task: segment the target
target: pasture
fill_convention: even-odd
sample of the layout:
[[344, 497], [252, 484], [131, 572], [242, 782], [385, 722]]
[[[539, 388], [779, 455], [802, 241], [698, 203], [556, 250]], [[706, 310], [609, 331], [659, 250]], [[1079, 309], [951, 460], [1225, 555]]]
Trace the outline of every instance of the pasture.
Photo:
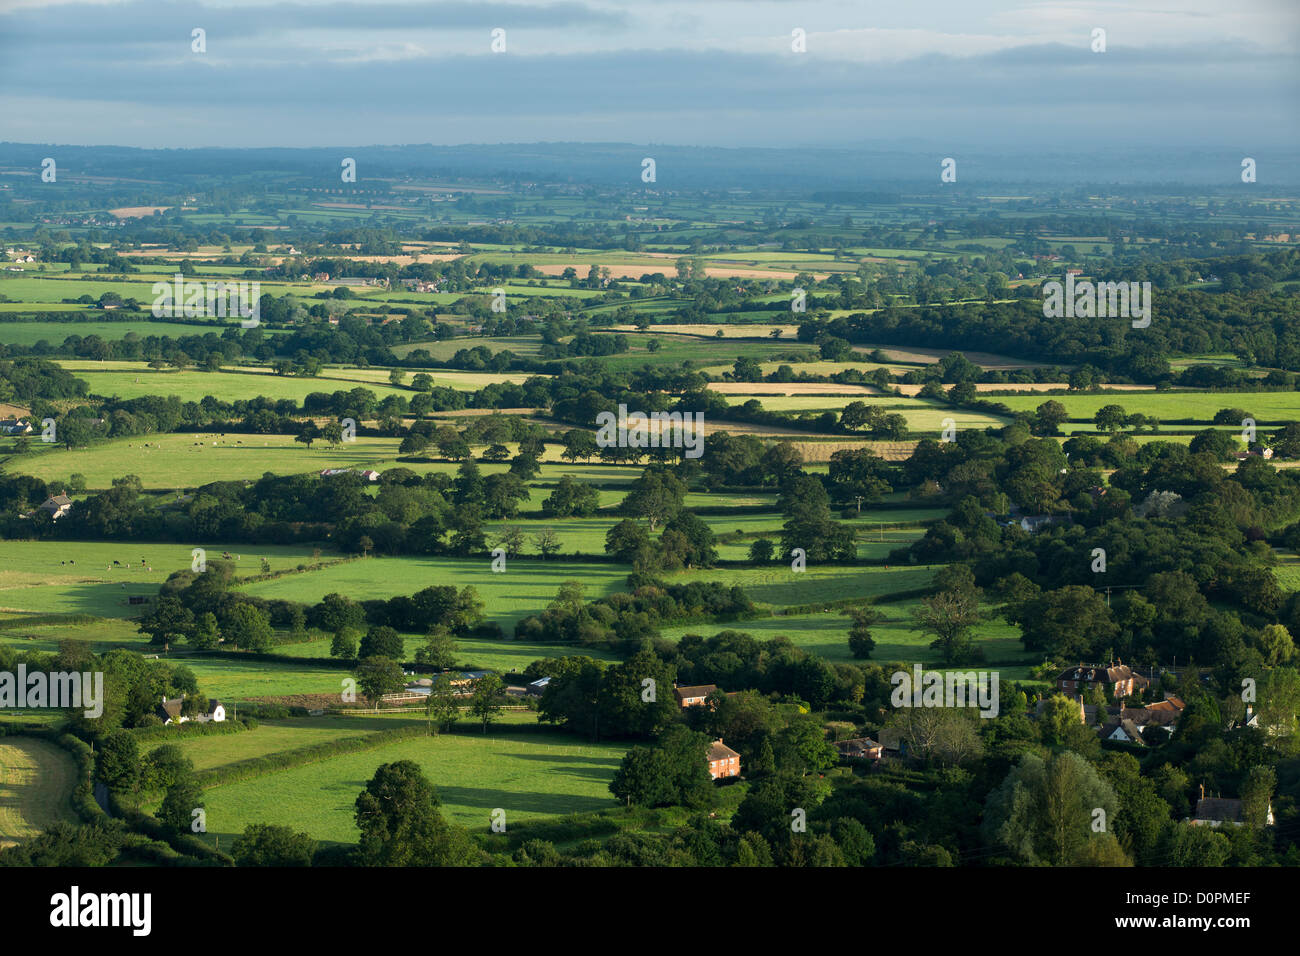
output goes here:
[[553, 599], [562, 582], [578, 579], [586, 586], [585, 596], [589, 601], [623, 589], [629, 567], [609, 563], [549, 562], [532, 559], [508, 559], [506, 572], [493, 573], [490, 558], [449, 558], [418, 556], [387, 557], [374, 556], [313, 571], [245, 585], [243, 591], [263, 598], [315, 603], [332, 591], [360, 600], [407, 595], [433, 585], [473, 586], [485, 603], [486, 620], [499, 624], [509, 633], [518, 619], [544, 609]]
[[31, 475], [56, 484], [74, 474], [84, 474], [89, 490], [107, 489], [113, 480], [129, 474], [139, 475], [145, 489], [178, 490], [218, 481], [259, 478], [266, 472], [282, 475], [318, 472], [327, 468], [370, 468], [396, 458], [399, 439], [358, 435], [355, 441], [332, 446], [319, 440], [309, 448], [287, 435], [228, 434], [183, 432], [121, 438], [94, 445], [72, 449], [34, 444], [31, 454], [8, 458], [0, 468], [7, 472]]
[[[129, 542], [38, 541], [0, 540], [0, 610], [25, 614], [42, 613], [86, 614], [114, 618], [137, 616], [146, 612], [148, 607], [128, 604], [128, 596], [155, 596], [160, 585], [172, 572], [192, 568], [192, 551], [190, 545]], [[302, 563], [311, 564], [310, 549], [281, 546], [224, 545], [202, 542], [210, 560], [219, 557], [224, 549], [240, 555], [236, 574], [251, 575], [260, 573], [260, 560], [265, 557], [273, 571], [289, 570]]]
[[[381, 398], [389, 394], [403, 394], [409, 399], [417, 393], [409, 387], [414, 376], [423, 373], [433, 377], [433, 385], [471, 392], [491, 384], [522, 383], [530, 376], [523, 373], [468, 372], [448, 369], [401, 368], [403, 386], [393, 386], [389, 380], [391, 368], [381, 367], [325, 366], [315, 378], [276, 376], [270, 366], [226, 366], [220, 372], [156, 370], [141, 362], [113, 361], [59, 360], [58, 364], [79, 377], [113, 388], [125, 398], [127, 390], [148, 385], [151, 390], [164, 383], [185, 400], [197, 400], [209, 394], [224, 401], [262, 395], [269, 398], [294, 398], [297, 393], [330, 392], [358, 387], [368, 388]], [[158, 375], [137, 386], [135, 378]], [[129, 375], [133, 381], [127, 383], [123, 377]]]
[[198, 401], [209, 395], [227, 403], [261, 396], [273, 400], [290, 399], [300, 404], [307, 395], [314, 392], [330, 393], [360, 387], [370, 390], [380, 399], [392, 394], [399, 394], [409, 398], [416, 393], [407, 388], [397, 388], [385, 382], [275, 375], [269, 369], [257, 368], [228, 369], [216, 372], [193, 370], [154, 370], [141, 363], [114, 363], [133, 367], [96, 370], [97, 363], [76, 363], [75, 375], [87, 381], [91, 394], [128, 399], [149, 396], [162, 397], [177, 395], [184, 401]]
[[488, 832], [492, 810], [504, 809], [507, 823], [609, 809], [619, 806], [607, 788], [626, 748], [614, 743], [590, 744], [565, 734], [518, 730], [496, 725], [485, 735], [467, 727], [455, 733], [409, 739], [370, 750], [340, 756], [204, 791], [209, 841], [219, 836], [224, 847], [250, 823], [286, 825], [326, 842], [355, 843], [360, 835], [355, 825], [355, 800], [379, 765], [400, 760], [414, 760], [437, 790], [445, 820], [474, 830]]
[[1162, 391], [1109, 395], [1085, 394], [1054, 396], [998, 396], [990, 399], [1004, 404], [1013, 411], [1032, 411], [1045, 401], [1057, 401], [1064, 405], [1073, 419], [1092, 419], [1101, 407], [1114, 404], [1122, 406], [1128, 413], [1141, 413], [1168, 422], [1187, 419], [1208, 423], [1220, 409], [1241, 408], [1259, 421], [1288, 421], [1300, 419], [1300, 392], [1218, 392]]
[[[662, 629], [666, 639], [677, 640], [687, 634], [711, 636], [724, 630], [739, 630], [761, 641], [780, 636], [788, 638], [795, 646], [832, 662], [855, 663], [848, 647], [848, 633], [852, 619], [836, 610], [817, 613], [782, 615], [723, 624], [701, 624], [679, 625]], [[901, 662], [940, 666], [940, 655], [929, 647], [932, 636], [924, 636], [912, 626], [911, 612], [920, 602], [912, 600], [877, 604], [875, 608], [884, 615], [883, 621], [871, 627], [871, 634], [877, 644], [870, 660], [879, 663]], [[978, 624], [973, 633], [976, 645], [984, 652], [989, 664], [1022, 667], [1030, 662], [1019, 639], [1019, 629], [998, 617]]]

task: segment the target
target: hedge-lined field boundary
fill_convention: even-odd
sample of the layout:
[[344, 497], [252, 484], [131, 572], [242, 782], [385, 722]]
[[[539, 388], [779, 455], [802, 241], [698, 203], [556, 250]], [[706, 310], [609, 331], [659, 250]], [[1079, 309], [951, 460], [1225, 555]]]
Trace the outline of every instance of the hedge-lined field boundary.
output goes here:
[[364, 735], [339, 739], [243, 760], [208, 770], [196, 772], [195, 778], [200, 788], [208, 788], [250, 779], [274, 772], [293, 768], [343, 755], [381, 747], [403, 740], [428, 735], [425, 726], [407, 726]]

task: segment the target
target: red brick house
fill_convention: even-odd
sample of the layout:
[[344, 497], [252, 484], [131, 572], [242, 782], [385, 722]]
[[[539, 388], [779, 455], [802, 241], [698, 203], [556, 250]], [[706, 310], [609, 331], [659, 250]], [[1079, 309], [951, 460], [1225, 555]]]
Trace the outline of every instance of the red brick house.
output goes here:
[[709, 770], [711, 777], [715, 780], [723, 778], [740, 776], [740, 754], [725, 745], [720, 737], [713, 742], [708, 751]]
[[682, 686], [674, 686], [674, 695], [680, 707], [704, 706], [709, 695], [716, 692], [718, 688], [713, 684], [706, 685]]

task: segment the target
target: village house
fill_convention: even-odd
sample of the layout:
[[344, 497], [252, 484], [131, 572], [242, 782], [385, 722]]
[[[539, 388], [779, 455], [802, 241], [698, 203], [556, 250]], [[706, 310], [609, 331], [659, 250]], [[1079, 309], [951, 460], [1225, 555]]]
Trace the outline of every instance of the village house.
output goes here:
[[209, 699], [205, 711], [196, 716], [195, 720], [200, 723], [217, 722], [224, 722], [226, 719], [226, 711], [223, 704], [218, 699]]
[[1106, 740], [1141, 745], [1146, 745], [1142, 735], [1142, 728], [1129, 718], [1117, 718], [1102, 725], [1100, 731], [1101, 737]]
[[1117, 700], [1132, 695], [1144, 681], [1138, 680], [1128, 666], [1116, 663], [1103, 667], [1086, 666], [1082, 664], [1064, 671], [1056, 678], [1056, 688], [1071, 696], [1081, 696], [1086, 689], [1099, 685], [1111, 692], [1112, 698]]
[[678, 687], [674, 684], [674, 695], [680, 707], [685, 708], [695, 706], [702, 706], [706, 703], [708, 696], [718, 690], [717, 686], [713, 684]]
[[740, 754], [725, 745], [722, 739], [718, 737], [712, 744], [708, 752], [709, 770], [711, 777], [715, 780], [723, 778], [740, 776]]
[[155, 713], [163, 721], [164, 725], [180, 724], [186, 722], [189, 718], [181, 714], [184, 702], [184, 697], [169, 699], [164, 696], [159, 707]]
[[12, 435], [24, 435], [29, 434], [33, 431], [33, 427], [27, 420], [21, 419], [5, 419], [0, 421], [0, 433]]

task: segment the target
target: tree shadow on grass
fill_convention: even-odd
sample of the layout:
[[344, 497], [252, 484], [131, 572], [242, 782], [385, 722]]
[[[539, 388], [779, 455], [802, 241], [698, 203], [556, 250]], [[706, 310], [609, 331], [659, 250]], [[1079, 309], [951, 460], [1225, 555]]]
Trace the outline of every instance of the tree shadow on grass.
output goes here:
[[442, 786], [437, 788], [443, 807], [444, 815], [452, 816], [457, 808], [470, 808], [488, 811], [499, 808], [507, 810], [507, 820], [511, 812], [553, 815], [604, 810], [618, 804], [611, 795], [607, 798], [529, 791], [522, 791], [456, 786]]

